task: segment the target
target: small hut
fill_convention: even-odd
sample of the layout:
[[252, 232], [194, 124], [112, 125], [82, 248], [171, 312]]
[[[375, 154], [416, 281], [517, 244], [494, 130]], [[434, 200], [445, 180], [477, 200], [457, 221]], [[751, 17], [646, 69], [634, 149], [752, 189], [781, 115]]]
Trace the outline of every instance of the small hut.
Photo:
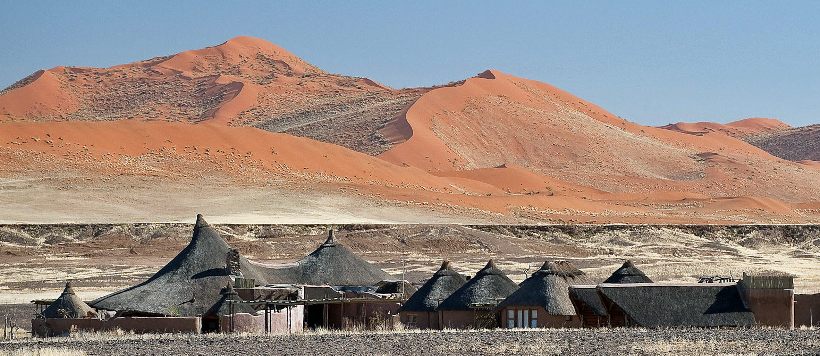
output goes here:
[[637, 268], [631, 260], [627, 260], [621, 267], [614, 271], [612, 275], [603, 282], [606, 283], [654, 283], [651, 279], [644, 274], [641, 270]]
[[[98, 309], [117, 311], [118, 316], [167, 316], [190, 317], [201, 316], [220, 300], [222, 287], [233, 282], [235, 277], [240, 276], [257, 284], [265, 284], [265, 277], [260, 271], [261, 267], [252, 264], [233, 250], [214, 228], [209, 225], [202, 215], [198, 215], [190, 243], [175, 257], [148, 280], [135, 286], [104, 296], [92, 302], [93, 306]], [[231, 257], [236, 257], [232, 262]]]
[[576, 268], [569, 261], [558, 261], [554, 262], [545, 262], [543, 266], [520, 284], [519, 288], [501, 303], [501, 312], [502, 326], [509, 328], [531, 328], [580, 326], [580, 322], [569, 295], [569, 286], [577, 284], [588, 284], [592, 282], [583, 272]]
[[401, 320], [406, 326], [427, 329], [441, 329], [441, 325], [437, 308], [442, 301], [461, 287], [466, 283], [466, 279], [461, 275], [451, 268], [450, 262], [445, 260], [442, 264], [438, 271], [419, 288], [406, 302], [400, 311]]
[[483, 269], [477, 272], [475, 276], [443, 301], [438, 308], [440, 315], [441, 328], [481, 328], [494, 327], [498, 325], [497, 310], [498, 304], [515, 291], [518, 287], [506, 274], [495, 265], [494, 261], [490, 260]]
[[[377, 295], [379, 288], [389, 289], [388, 283], [379, 283], [386, 281], [393, 281], [393, 277], [374, 265], [361, 258], [335, 239], [334, 230], [329, 230], [327, 239], [312, 253], [290, 266], [267, 268], [266, 273], [269, 283], [293, 284], [306, 286], [305, 298], [307, 302], [305, 320], [307, 326], [311, 328], [321, 327], [335, 329], [355, 327], [371, 328], [394, 324], [402, 298], [398, 292], [395, 296]], [[400, 289], [402, 284], [393, 284]], [[317, 294], [309, 291], [323, 291]]]
[[96, 318], [97, 315], [96, 311], [80, 299], [75, 293], [70, 282], [67, 282], [63, 291], [60, 296], [45, 309], [41, 314], [43, 318], [50, 319], [73, 319]]
[[598, 286], [599, 293], [610, 317], [612, 326], [634, 326], [651, 328], [666, 327], [748, 327], [755, 324], [755, 316], [744, 304], [736, 283], [683, 284], [675, 285], [648, 283], [637, 283], [635, 284], [602, 284]]

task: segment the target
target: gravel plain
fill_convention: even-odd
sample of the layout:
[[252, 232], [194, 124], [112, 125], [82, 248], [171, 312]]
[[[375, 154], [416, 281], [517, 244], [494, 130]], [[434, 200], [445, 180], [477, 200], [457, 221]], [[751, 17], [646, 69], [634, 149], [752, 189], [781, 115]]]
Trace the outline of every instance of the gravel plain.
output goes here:
[[610, 355], [638, 354], [709, 355], [720, 354], [813, 355], [820, 354], [820, 329], [787, 330], [754, 328], [725, 330], [709, 329], [614, 329], [575, 329], [435, 331], [355, 332], [317, 332], [289, 335], [227, 335], [223, 334], [203, 335], [111, 335], [91, 334], [60, 338], [40, 339], [29, 339], [0, 343], [0, 354], [37, 354], [37, 350], [60, 350], [72, 354], [105, 355], [167, 355], [178, 354], [201, 355], [402, 355], [545, 354]]

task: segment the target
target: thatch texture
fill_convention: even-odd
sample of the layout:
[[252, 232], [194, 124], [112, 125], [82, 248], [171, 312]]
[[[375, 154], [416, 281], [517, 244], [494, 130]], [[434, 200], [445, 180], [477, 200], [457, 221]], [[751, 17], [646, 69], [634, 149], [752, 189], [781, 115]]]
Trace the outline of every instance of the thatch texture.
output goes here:
[[381, 281], [388, 280], [393, 280], [393, 277], [377, 267], [359, 257], [346, 247], [336, 241], [331, 230], [326, 241], [310, 254], [292, 266], [267, 269], [267, 280], [271, 283], [342, 286], [372, 286]]
[[547, 262], [538, 270], [520, 284], [518, 289], [502, 302], [500, 306], [522, 306], [543, 307], [549, 315], [576, 316], [576, 311], [569, 297], [569, 286], [573, 284], [587, 284], [591, 282], [585, 274], [566, 261], [559, 261], [555, 262]]
[[402, 307], [402, 311], [435, 311], [441, 302], [452, 294], [466, 283], [466, 279], [461, 275], [451, 268], [449, 261], [444, 261], [438, 271], [419, 288], [417, 292], [412, 295]]
[[71, 286], [70, 282], [67, 282], [63, 291], [59, 297], [53, 302], [41, 313], [44, 318], [95, 318], [97, 315], [96, 311], [84, 302], [76, 295]]
[[641, 270], [637, 268], [631, 260], [627, 260], [624, 264], [613, 273], [610, 277], [605, 280], [604, 283], [654, 283], [651, 279], [644, 274]]
[[756, 322], [751, 311], [745, 307], [736, 284], [715, 284], [668, 285], [658, 284], [600, 284], [598, 288], [606, 305], [620, 309], [628, 317], [632, 324], [645, 327], [719, 327], [750, 326]]
[[475, 277], [469, 280], [461, 287], [443, 301], [438, 308], [438, 310], [470, 310], [484, 306], [495, 306], [515, 291], [518, 287], [513, 281], [508, 278], [504, 272], [497, 268], [493, 260], [490, 260], [485, 267], [476, 273]]
[[606, 316], [607, 314], [606, 308], [602, 302], [596, 286], [594, 285], [578, 285], [574, 286], [570, 286], [569, 289], [570, 298], [576, 306], [581, 307], [585, 306], [597, 316]]
[[[138, 285], [108, 295], [93, 301], [92, 305], [98, 309], [112, 310], [127, 314], [182, 316], [191, 316], [202, 315], [219, 300], [222, 287], [232, 282], [227, 265], [227, 259], [231, 248], [205, 220], [198, 214], [191, 242], [173, 259], [148, 280]], [[258, 271], [257, 266], [250, 263], [241, 256], [239, 264], [242, 275], [246, 278], [255, 279], [257, 284], [265, 284], [264, 276]]]

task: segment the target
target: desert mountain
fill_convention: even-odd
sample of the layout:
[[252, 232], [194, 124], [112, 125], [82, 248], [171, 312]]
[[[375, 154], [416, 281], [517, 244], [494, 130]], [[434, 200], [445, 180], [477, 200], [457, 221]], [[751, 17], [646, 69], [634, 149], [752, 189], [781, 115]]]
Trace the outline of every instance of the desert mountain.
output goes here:
[[[461, 82], [435, 88], [393, 89], [368, 79], [327, 73], [281, 48], [258, 38], [238, 37], [217, 46], [108, 68], [59, 67], [37, 72], [0, 92], [0, 182], [8, 194], [0, 195], [0, 203], [16, 209], [12, 219], [25, 220], [41, 212], [58, 211], [67, 219], [124, 220], [159, 214], [170, 220], [189, 216], [186, 206], [209, 206], [209, 215], [230, 219], [251, 214], [262, 221], [273, 214], [255, 194], [238, 192], [266, 192], [294, 198], [272, 208], [303, 217], [317, 211], [348, 211], [354, 207], [372, 207], [374, 215], [396, 210], [386, 221], [461, 221], [532, 222], [555, 221], [613, 222], [754, 222], [817, 221], [820, 217], [820, 194], [813, 188], [820, 183], [820, 170], [781, 159], [734, 137], [698, 128], [663, 129], [637, 125], [551, 85], [490, 70]], [[761, 133], [780, 126], [775, 122], [757, 119], [730, 125], [735, 132]], [[334, 221], [332, 216], [311, 221]], [[309, 198], [315, 191], [322, 199]], [[155, 201], [165, 202], [158, 211]]]

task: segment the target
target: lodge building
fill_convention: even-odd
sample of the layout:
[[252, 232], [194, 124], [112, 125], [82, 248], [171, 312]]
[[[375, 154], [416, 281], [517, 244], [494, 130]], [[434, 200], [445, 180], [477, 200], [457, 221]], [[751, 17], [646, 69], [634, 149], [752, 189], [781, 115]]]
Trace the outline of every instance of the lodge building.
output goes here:
[[34, 301], [43, 308], [32, 322], [32, 334], [40, 336], [64, 335], [74, 330], [95, 331], [118, 329], [133, 332], [215, 332], [292, 333], [315, 328], [338, 329], [390, 329], [401, 323], [406, 327], [423, 329], [593, 327], [748, 327], [756, 325], [791, 328], [796, 326], [820, 324], [820, 295], [795, 295], [793, 276], [777, 272], [746, 274], [738, 282], [721, 280], [716, 283], [655, 283], [631, 261], [627, 261], [602, 283], [596, 283], [569, 261], [548, 261], [518, 285], [491, 260], [471, 278], [462, 275], [447, 261], [417, 289], [409, 282], [396, 279], [374, 265], [364, 260], [336, 240], [332, 229], [325, 241], [303, 259], [287, 266], [267, 266], [249, 261], [230, 245], [198, 214], [190, 243], [147, 281], [88, 302], [79, 298], [69, 282], [55, 301]]

